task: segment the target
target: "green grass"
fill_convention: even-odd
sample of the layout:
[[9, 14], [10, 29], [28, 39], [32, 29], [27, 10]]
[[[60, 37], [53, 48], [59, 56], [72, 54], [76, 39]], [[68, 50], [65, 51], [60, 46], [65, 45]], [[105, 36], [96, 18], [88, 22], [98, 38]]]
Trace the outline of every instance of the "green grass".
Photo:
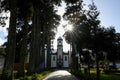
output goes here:
[[103, 74], [105, 73], [101, 74], [101, 80], [120, 80], [120, 75], [110, 74]]
[[51, 71], [45, 71], [40, 74], [38, 74], [38, 79], [41, 80], [51, 73]]
[[[38, 74], [37, 73], [31, 76], [25, 76], [25, 79], [30, 80], [42, 80], [43, 79], [53, 71], [49, 70], [48, 71], [44, 71]], [[20, 79], [13, 79], [16, 80], [22, 80]]]
[[[103, 80], [120, 80], [120, 72], [111, 72], [108, 74], [106, 74], [104, 73], [102, 68], [100, 68], [101, 72], [100, 70], [100, 79]], [[81, 76], [83, 80], [94, 80], [89, 78], [91, 75], [91, 78], [95, 78], [93, 79], [95, 80], [96, 74], [96, 69], [95, 68], [91, 68], [90, 71], [90, 76], [88, 76], [85, 74], [84, 73], [84, 69], [83, 68], [81, 69], [82, 71], [83, 76]], [[120, 68], [116, 69], [119, 71], [120, 71]]]
[[[101, 74], [100, 74], [101, 80], [120, 80], [120, 73], [119, 72], [113, 72], [113, 73], [106, 74], [103, 71], [101, 71]], [[91, 69], [90, 73], [92, 74], [92, 76], [96, 76], [96, 70], [95, 69]], [[118, 70], [120, 70], [120, 68]], [[101, 70], [103, 70], [101, 69]]]
[[116, 68], [119, 70], [120, 72], [120, 68]]
[[[49, 71], [44, 71], [38, 74], [37, 73], [31, 76], [25, 76], [25, 80], [42, 80], [43, 79], [53, 71], [51, 70], [47, 70]], [[12, 80], [24, 80], [22, 77], [21, 78], [17, 79], [19, 78], [15, 78]], [[18, 71], [14, 71], [13, 73], [13, 77], [16, 76], [17, 72]], [[1, 70], [0, 72], [0, 76], [2, 74]]]

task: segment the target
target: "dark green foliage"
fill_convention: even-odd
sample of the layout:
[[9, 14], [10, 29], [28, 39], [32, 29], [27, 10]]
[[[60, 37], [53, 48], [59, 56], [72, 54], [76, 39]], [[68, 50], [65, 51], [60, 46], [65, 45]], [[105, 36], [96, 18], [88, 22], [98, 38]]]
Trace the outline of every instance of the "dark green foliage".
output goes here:
[[0, 55], [5, 56], [5, 48], [1, 47], [0, 48]]
[[82, 0], [63, 0], [68, 4], [76, 4], [78, 2], [82, 2]]

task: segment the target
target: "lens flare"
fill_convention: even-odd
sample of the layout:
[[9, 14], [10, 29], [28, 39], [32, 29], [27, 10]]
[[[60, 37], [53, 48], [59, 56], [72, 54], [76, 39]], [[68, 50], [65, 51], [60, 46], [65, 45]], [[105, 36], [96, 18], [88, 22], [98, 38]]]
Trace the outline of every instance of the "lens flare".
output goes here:
[[67, 25], [67, 30], [72, 31], [73, 29], [72, 25]]

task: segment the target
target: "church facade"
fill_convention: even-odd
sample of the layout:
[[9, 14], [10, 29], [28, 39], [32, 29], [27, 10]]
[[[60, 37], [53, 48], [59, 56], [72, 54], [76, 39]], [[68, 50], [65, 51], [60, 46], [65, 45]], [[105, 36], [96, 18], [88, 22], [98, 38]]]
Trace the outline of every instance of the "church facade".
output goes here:
[[69, 66], [69, 52], [67, 53], [63, 52], [63, 41], [62, 37], [59, 37], [57, 40], [57, 51], [52, 53], [51, 56], [51, 68], [68, 68]]

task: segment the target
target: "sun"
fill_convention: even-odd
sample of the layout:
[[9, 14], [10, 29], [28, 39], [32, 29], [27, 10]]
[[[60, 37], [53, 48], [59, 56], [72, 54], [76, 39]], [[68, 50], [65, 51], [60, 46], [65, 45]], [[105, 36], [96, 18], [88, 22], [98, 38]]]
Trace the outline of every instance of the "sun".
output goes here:
[[72, 31], [73, 29], [72, 25], [68, 25], [66, 26], [67, 30]]

